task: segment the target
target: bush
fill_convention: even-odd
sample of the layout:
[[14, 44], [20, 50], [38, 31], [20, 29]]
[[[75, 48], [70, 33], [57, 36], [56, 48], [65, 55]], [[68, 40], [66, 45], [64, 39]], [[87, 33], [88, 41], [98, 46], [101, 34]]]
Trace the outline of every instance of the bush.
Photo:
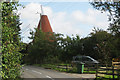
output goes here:
[[3, 80], [11, 79], [12, 80], [18, 80], [21, 74], [21, 71], [20, 70], [22, 66], [21, 65], [21, 61], [22, 55], [19, 51], [21, 50], [20, 38], [19, 33], [20, 30], [19, 25], [20, 25], [19, 20], [19, 16], [14, 12], [13, 11], [13, 10], [17, 10], [17, 6], [18, 6], [20, 5], [16, 2], [3, 2], [2, 5], [2, 68], [1, 75]]

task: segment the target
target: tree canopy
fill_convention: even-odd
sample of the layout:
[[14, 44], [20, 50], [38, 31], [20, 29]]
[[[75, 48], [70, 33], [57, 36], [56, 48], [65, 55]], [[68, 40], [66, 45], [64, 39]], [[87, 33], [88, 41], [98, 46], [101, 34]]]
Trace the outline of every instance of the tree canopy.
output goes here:
[[114, 1], [108, 0], [103, 0], [105, 1], [99, 0], [97, 1], [95, 1], [91, 2], [91, 5], [96, 9], [101, 11], [102, 12], [107, 12], [109, 17], [108, 19], [110, 22], [110, 24], [109, 29], [110, 29], [112, 33], [120, 35], [120, 1], [116, 1], [112, 0]]

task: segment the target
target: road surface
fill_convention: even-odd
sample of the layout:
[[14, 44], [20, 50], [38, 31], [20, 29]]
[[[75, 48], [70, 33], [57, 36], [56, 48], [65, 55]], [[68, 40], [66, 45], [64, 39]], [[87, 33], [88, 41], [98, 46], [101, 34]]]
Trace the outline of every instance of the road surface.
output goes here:
[[54, 70], [46, 69], [40, 67], [32, 66], [24, 66], [23, 69], [24, 72], [23, 72], [21, 77], [25, 79], [23, 80], [94, 80], [95, 76], [95, 74], [74, 74], [70, 73], [60, 72]]

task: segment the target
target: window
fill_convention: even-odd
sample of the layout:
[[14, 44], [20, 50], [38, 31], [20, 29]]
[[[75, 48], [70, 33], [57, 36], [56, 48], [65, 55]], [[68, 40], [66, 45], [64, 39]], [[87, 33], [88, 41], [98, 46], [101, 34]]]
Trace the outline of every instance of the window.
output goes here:
[[83, 57], [82, 60], [83, 61], [93, 61], [91, 59], [87, 57]]

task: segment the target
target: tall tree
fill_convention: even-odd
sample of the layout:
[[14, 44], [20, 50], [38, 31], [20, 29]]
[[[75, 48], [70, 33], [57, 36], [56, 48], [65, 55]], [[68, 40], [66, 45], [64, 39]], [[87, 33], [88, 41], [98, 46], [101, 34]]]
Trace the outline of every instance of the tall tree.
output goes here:
[[91, 44], [93, 44], [93, 48], [92, 46], [93, 50], [90, 51], [93, 51], [93, 54], [95, 58], [102, 60], [107, 61], [106, 63], [112, 58], [116, 56], [118, 56], [116, 52], [117, 50], [114, 45], [113, 40], [114, 42], [114, 38], [113, 35], [109, 33], [106, 31], [99, 29], [94, 29], [94, 33], [93, 31], [90, 35], [92, 36], [90, 38], [91, 42], [87, 44], [93, 43]]
[[108, 12], [109, 20], [110, 21], [111, 21], [109, 28], [112, 32], [112, 33], [116, 34], [120, 34], [120, 1], [118, 1], [120, 0], [116, 1], [112, 0], [114, 1], [108, 0], [96, 0], [98, 1], [94, 0], [93, 1], [92, 3], [91, 1], [91, 5], [96, 9], [101, 11], [102, 12]]
[[30, 45], [28, 50], [29, 52], [28, 56], [32, 58], [31, 61], [32, 59], [32, 65], [33, 63], [36, 64], [34, 63], [38, 64], [39, 62], [39, 64], [43, 63], [48, 62], [55, 57], [56, 57], [56, 55], [55, 51], [57, 46], [55, 45], [57, 44], [55, 40], [55, 37], [53, 33], [42, 32], [42, 30], [38, 30], [37, 28], [35, 33], [33, 32], [30, 33], [34, 36], [32, 36], [29, 38], [33, 40]]
[[[117, 53], [120, 53], [120, 44], [119, 46], [120, 42], [120, 1], [118, 0], [111, 0], [113, 1], [109, 0], [97, 0], [97, 2], [94, 0], [95, 1], [91, 2], [91, 5], [96, 9], [101, 11], [102, 12], [108, 12], [109, 19], [110, 23], [108, 31], [109, 29], [114, 36], [114, 41], [113, 41], [115, 46], [117, 50]], [[119, 55], [120, 57], [120, 54]]]
[[67, 36], [66, 38], [63, 38], [61, 48], [62, 46], [62, 52], [60, 56], [60, 60], [62, 60], [64, 62], [71, 62], [73, 58], [73, 56], [80, 55], [82, 55], [82, 43], [80, 38], [77, 34], [76, 37], [71, 37]]

